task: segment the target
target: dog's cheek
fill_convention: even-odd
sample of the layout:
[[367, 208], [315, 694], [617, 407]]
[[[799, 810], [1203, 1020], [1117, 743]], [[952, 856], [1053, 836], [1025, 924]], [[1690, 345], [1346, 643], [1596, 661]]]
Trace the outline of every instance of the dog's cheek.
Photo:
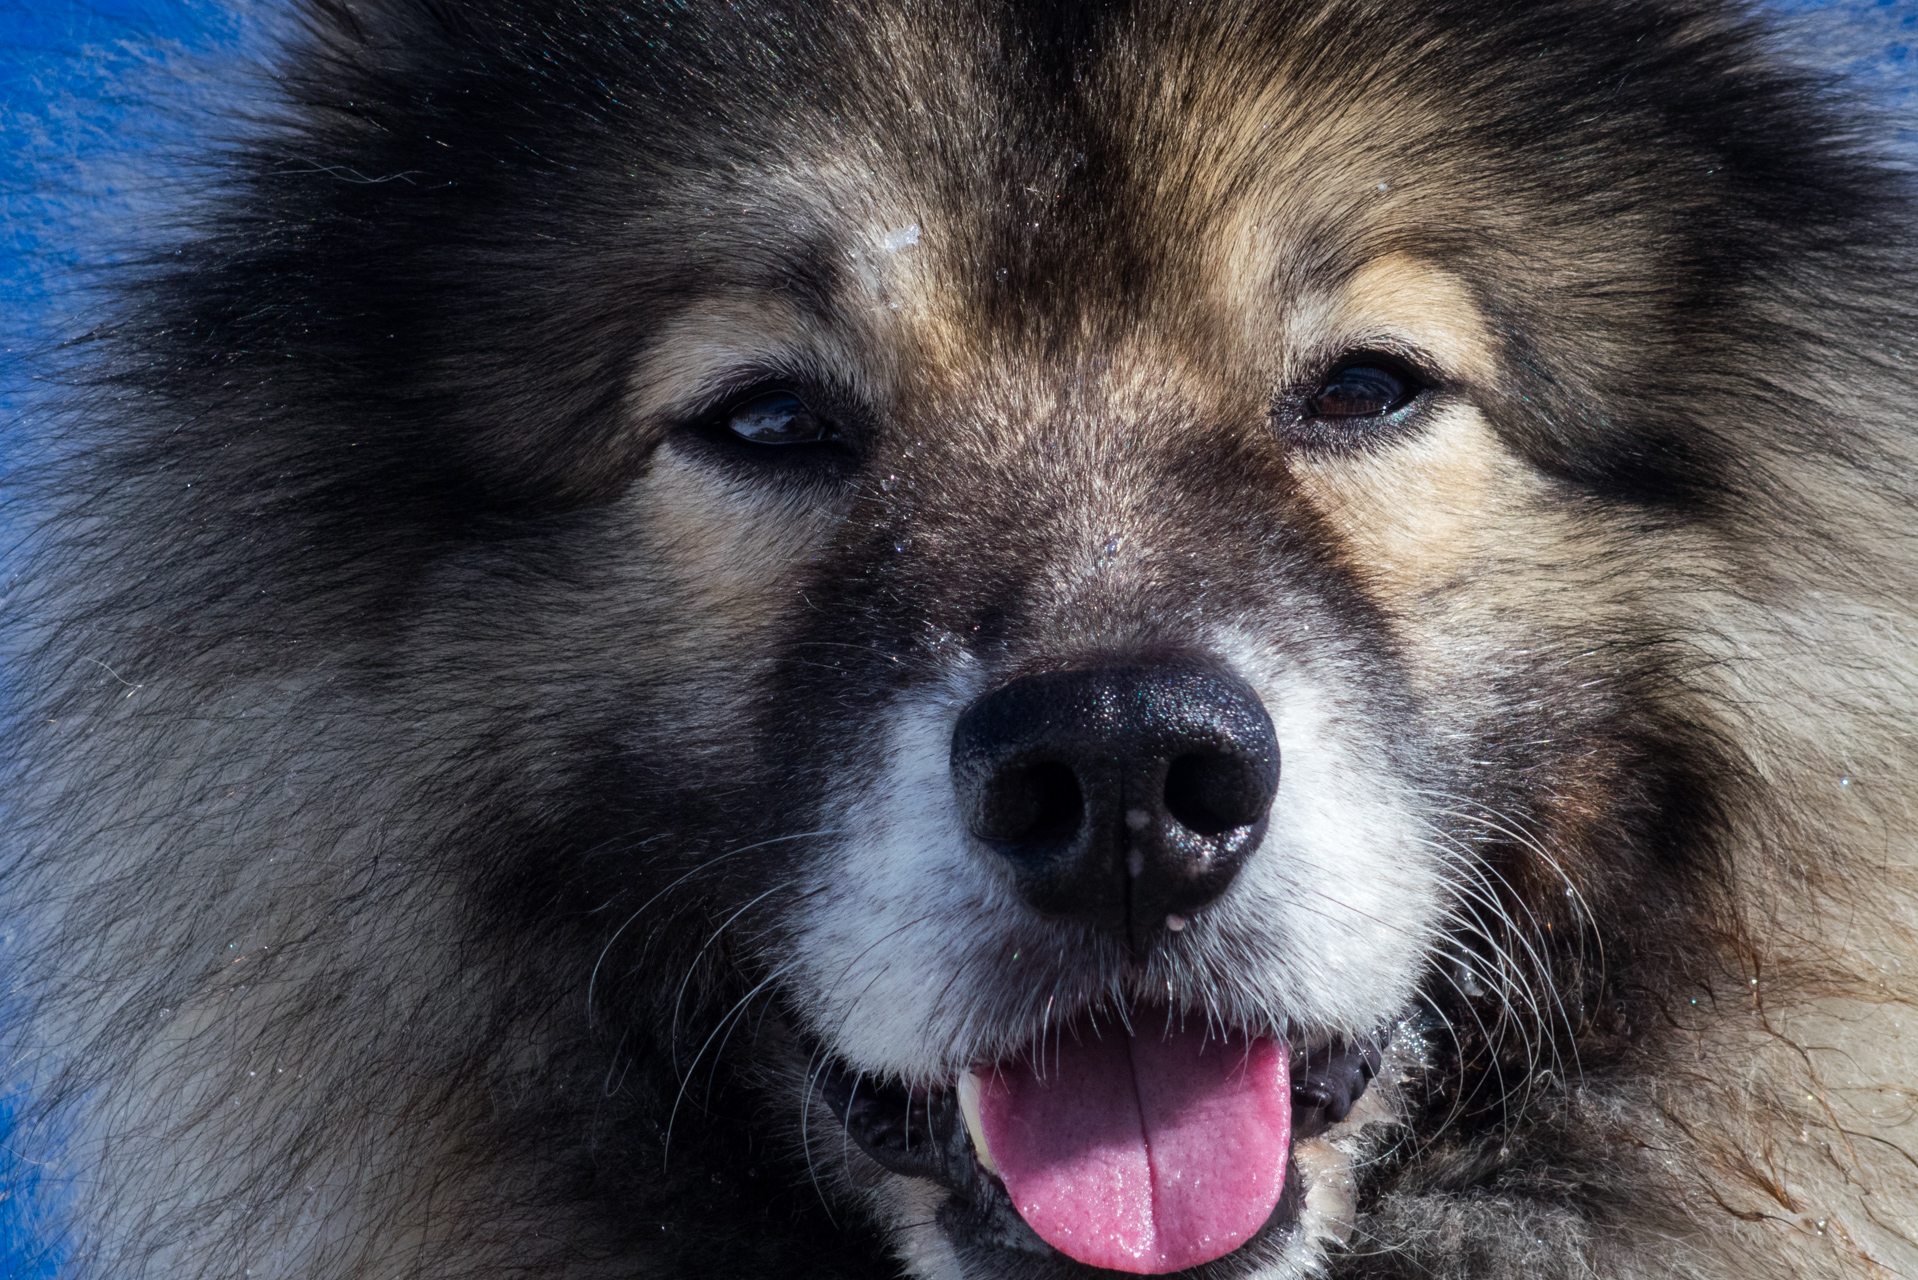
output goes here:
[[699, 631], [728, 636], [754, 635], [794, 602], [802, 567], [832, 527], [839, 512], [821, 488], [796, 483], [776, 472], [772, 461], [764, 478], [723, 474], [668, 445], [627, 502], [647, 515], [635, 531], [645, 544], [634, 556], [661, 577], [676, 602], [700, 616]]
[[[618, 501], [565, 517], [538, 536], [480, 545], [443, 560], [420, 589], [421, 606], [400, 646], [422, 676], [408, 694], [422, 738], [458, 772], [485, 741], [496, 759], [520, 761], [520, 791], [551, 789], [555, 797], [576, 797], [611, 784], [616, 804], [630, 803], [664, 765], [736, 789], [753, 768], [753, 711], [781, 621], [798, 601], [797, 569], [835, 519], [828, 506], [776, 489], [726, 482], [667, 448]], [[642, 763], [639, 778], [619, 768], [606, 778], [593, 771], [623, 763]]]
[[669, 709], [671, 723], [704, 725], [707, 736], [743, 750], [751, 734], [752, 714], [781, 643], [787, 617], [804, 606], [805, 568], [838, 519], [829, 494], [780, 482], [781, 477], [730, 476], [668, 445], [608, 517], [593, 539], [591, 557], [597, 566], [588, 589], [611, 597], [597, 617], [631, 619], [634, 641], [626, 647], [609, 635], [608, 649], [644, 666], [628, 694], [645, 720], [655, 721]]
[[[1294, 470], [1304, 496], [1338, 534], [1351, 563], [1376, 599], [1406, 620], [1421, 616], [1434, 600], [1456, 592], [1462, 576], [1489, 555], [1509, 556], [1528, 540], [1511, 535], [1537, 512], [1550, 510], [1535, 478], [1524, 475], [1521, 463], [1501, 446], [1477, 410], [1468, 404], [1442, 407], [1423, 431], [1411, 439], [1375, 452], [1294, 461]], [[1539, 530], [1534, 544], [1541, 548], [1555, 545], [1549, 530]]]

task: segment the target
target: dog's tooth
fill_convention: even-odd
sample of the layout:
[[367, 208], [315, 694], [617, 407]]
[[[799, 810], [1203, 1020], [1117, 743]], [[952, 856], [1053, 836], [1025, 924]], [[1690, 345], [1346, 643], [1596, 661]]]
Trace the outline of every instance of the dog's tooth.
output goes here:
[[998, 1170], [990, 1152], [984, 1133], [980, 1109], [981, 1081], [976, 1072], [969, 1070], [961, 1076], [958, 1086], [958, 1093], [963, 1119], [976, 1156], [981, 1166], [989, 1173], [997, 1174]]

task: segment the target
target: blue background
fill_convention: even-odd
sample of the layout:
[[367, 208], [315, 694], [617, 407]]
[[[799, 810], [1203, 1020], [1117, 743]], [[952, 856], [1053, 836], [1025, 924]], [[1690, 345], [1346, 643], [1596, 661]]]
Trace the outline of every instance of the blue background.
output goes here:
[[[35, 408], [36, 391], [58, 366], [60, 342], [85, 332], [96, 309], [98, 269], [145, 245], [162, 244], [196, 194], [189, 160], [196, 148], [230, 130], [271, 65], [273, 35], [284, 26], [287, 4], [261, 0], [0, 0], [0, 468], [30, 457], [44, 429]], [[1838, 75], [1890, 114], [1899, 163], [1918, 166], [1918, 0], [1768, 0], [1794, 55]], [[6, 1141], [6, 1099], [0, 1094], [0, 1278], [34, 1280], [55, 1275], [60, 1250], [59, 1193], [51, 1178], [13, 1154]]]

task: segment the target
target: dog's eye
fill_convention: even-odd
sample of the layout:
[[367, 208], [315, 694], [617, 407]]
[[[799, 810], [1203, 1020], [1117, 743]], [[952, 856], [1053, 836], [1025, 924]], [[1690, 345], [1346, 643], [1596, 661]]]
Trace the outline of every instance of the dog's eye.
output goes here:
[[1421, 384], [1402, 370], [1382, 363], [1360, 362], [1344, 366], [1330, 375], [1308, 401], [1309, 416], [1320, 419], [1345, 419], [1377, 417], [1402, 407], [1417, 394]]
[[[843, 478], [858, 461], [857, 408], [827, 387], [801, 390], [783, 378], [747, 385], [726, 398], [717, 397], [683, 421], [677, 439], [713, 467], [731, 470], [736, 477], [765, 483], [778, 476], [781, 482]], [[846, 430], [849, 413], [856, 429]]]
[[836, 438], [830, 423], [816, 414], [795, 394], [785, 391], [772, 391], [754, 397], [732, 408], [724, 420], [725, 428], [740, 440], [759, 445], [789, 445], [827, 442]]

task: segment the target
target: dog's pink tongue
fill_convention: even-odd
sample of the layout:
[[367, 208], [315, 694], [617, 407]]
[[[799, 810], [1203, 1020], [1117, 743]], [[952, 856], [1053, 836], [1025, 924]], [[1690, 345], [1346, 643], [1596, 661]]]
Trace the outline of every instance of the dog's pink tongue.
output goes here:
[[1143, 1028], [1137, 1037], [1110, 1028], [1102, 1035], [1064, 1036], [1056, 1057], [1048, 1045], [1042, 1079], [1026, 1066], [1006, 1066], [981, 1081], [980, 1116], [988, 1149], [1017, 1211], [1044, 1241], [1080, 1262], [1130, 1273], [1161, 1274], [1202, 1264], [1232, 1251], [1263, 1226], [1278, 1201], [1285, 1174], [1290, 1128], [1290, 1087], [1285, 1046], [1273, 1040], [1208, 1040], [1197, 1030], [1162, 1038]]

